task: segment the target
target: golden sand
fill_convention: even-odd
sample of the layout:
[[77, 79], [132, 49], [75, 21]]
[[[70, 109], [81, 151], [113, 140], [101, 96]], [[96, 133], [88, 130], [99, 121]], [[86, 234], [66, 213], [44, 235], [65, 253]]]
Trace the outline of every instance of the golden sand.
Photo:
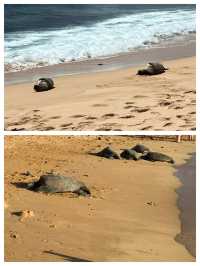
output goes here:
[[[7, 136], [5, 140], [5, 202], [9, 205], [5, 210], [5, 261], [12, 261], [191, 261], [195, 260], [183, 245], [176, 242], [174, 238], [180, 231], [179, 211], [177, 207], [177, 195], [175, 191], [180, 185], [179, 179], [174, 176], [175, 170], [171, 164], [158, 162], [117, 160], [111, 160], [90, 155], [87, 152], [100, 150], [108, 145], [118, 152], [125, 148], [130, 148], [141, 142], [152, 150], [168, 154], [175, 159], [176, 165], [181, 164], [188, 158], [190, 153], [195, 151], [195, 142], [184, 142], [178, 143], [167, 140], [136, 139], [132, 137], [86, 136], [77, 137], [57, 136]], [[86, 183], [92, 192], [92, 197], [76, 197], [70, 194], [45, 195], [17, 187], [12, 183], [33, 181], [41, 175], [52, 170], [56, 173], [74, 177]], [[18, 216], [11, 214], [23, 210], [30, 210], [34, 215], [20, 222]], [[28, 170], [30, 172], [28, 176], [24, 175]]]
[[195, 123], [196, 112], [195, 65], [195, 57], [179, 59], [163, 62], [169, 69], [166, 73], [154, 76], [136, 76], [137, 71], [141, 66], [119, 70], [101, 72], [58, 77], [54, 79], [56, 88], [47, 92], [37, 93], [33, 91], [33, 83], [28, 83], [6, 86], [5, 91], [5, 129], [10, 130], [106, 130], [194, 130], [196, 126]]

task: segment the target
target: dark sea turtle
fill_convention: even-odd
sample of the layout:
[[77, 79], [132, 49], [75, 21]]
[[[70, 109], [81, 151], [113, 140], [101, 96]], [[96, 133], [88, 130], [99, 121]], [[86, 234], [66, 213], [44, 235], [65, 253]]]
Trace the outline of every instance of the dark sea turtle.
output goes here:
[[163, 73], [167, 70], [169, 69], [167, 68], [165, 68], [162, 64], [155, 62], [150, 62], [145, 69], [138, 70], [137, 74], [140, 75], [155, 75]]
[[146, 152], [149, 152], [150, 151], [149, 148], [141, 144], [138, 144], [136, 145], [132, 148], [130, 149], [136, 151], [138, 153], [142, 153], [142, 154]]
[[75, 179], [71, 177], [60, 176], [58, 175], [48, 174], [46, 175], [42, 175], [38, 181], [32, 182], [28, 184], [28, 189], [38, 192], [54, 193], [65, 192], [71, 192], [75, 193], [79, 195], [86, 196], [91, 194], [89, 190], [84, 183]]
[[122, 153], [119, 155], [123, 158], [129, 160], [139, 160], [141, 156], [141, 155], [134, 150], [130, 149], [124, 149]]
[[41, 78], [39, 79], [38, 79], [34, 85], [34, 90], [37, 92], [41, 92], [50, 90], [54, 88], [54, 83], [52, 79], [50, 78]]
[[109, 147], [107, 147], [105, 148], [99, 152], [95, 153], [90, 152], [89, 154], [98, 156], [103, 157], [110, 159], [120, 159], [119, 155]]
[[161, 153], [155, 152], [148, 152], [148, 153], [142, 156], [141, 158], [145, 160], [152, 161], [160, 161], [164, 162], [173, 163], [171, 164], [175, 163], [173, 159], [167, 155]]

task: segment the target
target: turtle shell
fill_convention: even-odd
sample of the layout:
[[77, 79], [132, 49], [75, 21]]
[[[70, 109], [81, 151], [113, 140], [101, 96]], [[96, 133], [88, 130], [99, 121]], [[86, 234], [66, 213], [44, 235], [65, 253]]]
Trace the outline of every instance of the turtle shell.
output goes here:
[[84, 183], [75, 179], [76, 178], [62, 176], [50, 174], [46, 175], [42, 175], [39, 180], [30, 184], [29, 185], [29, 189], [39, 192], [55, 193], [64, 192], [72, 192], [83, 195], [90, 194], [89, 190]]
[[123, 158], [129, 160], [139, 160], [141, 156], [141, 155], [136, 152], [135, 150], [129, 149], [124, 149], [124, 151], [119, 155]]
[[95, 153], [92, 154], [94, 155], [107, 158], [110, 159], [120, 159], [119, 155], [109, 147], [107, 147], [105, 148], [99, 152]]
[[50, 78], [41, 78], [39, 79], [38, 79], [34, 86], [34, 90], [37, 92], [47, 91], [53, 89], [54, 87], [54, 83], [52, 79]]
[[169, 156], [161, 153], [155, 152], [148, 152], [146, 155], [142, 156], [142, 159], [150, 161], [159, 161], [171, 163], [175, 163], [173, 159]]
[[149, 62], [149, 65], [153, 67], [154, 70], [159, 71], [164, 71], [168, 69], [164, 67], [161, 63], [155, 62]]
[[134, 150], [138, 153], [142, 153], [142, 154], [146, 152], [149, 152], [150, 151], [149, 148], [141, 144], [138, 144], [136, 145], [131, 149]]
[[150, 72], [152, 75], [164, 73], [167, 68], [165, 68], [162, 64], [155, 62], [150, 62], [149, 65], [148, 69], [150, 69]]
[[168, 69], [164, 67], [161, 63], [155, 62], [149, 62], [146, 68], [144, 69], [138, 70], [137, 74], [140, 75], [155, 75], [160, 74], [166, 72], [164, 71]]

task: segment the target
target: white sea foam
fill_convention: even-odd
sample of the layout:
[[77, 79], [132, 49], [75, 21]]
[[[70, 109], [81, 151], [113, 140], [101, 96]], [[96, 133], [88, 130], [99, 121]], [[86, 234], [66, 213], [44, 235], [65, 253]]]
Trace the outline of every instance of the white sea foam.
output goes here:
[[177, 11], [155, 11], [124, 16], [107, 20], [88, 26], [68, 27], [56, 30], [36, 32], [25, 32], [9, 33], [5, 35], [5, 61], [6, 69], [10, 71], [46, 65], [50, 65], [75, 60], [79, 60], [90, 57], [98, 57], [107, 56], [129, 51], [141, 47], [149, 46], [160, 43], [163, 39], [174, 38], [179, 35], [185, 35], [196, 30], [195, 14], [194, 10], [182, 10]]

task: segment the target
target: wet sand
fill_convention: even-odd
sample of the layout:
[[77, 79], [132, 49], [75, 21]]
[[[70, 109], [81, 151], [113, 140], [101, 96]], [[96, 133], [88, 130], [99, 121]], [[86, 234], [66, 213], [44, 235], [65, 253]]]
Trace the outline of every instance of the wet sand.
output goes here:
[[189, 39], [184, 42], [171, 44], [167, 47], [158, 47], [143, 49], [137, 51], [124, 53], [113, 56], [112, 57], [91, 59], [88, 60], [78, 61], [42, 67], [26, 70], [14, 72], [9, 72], [5, 73], [5, 84], [6, 86], [15, 84], [32, 82], [38, 78], [42, 76], [49, 77], [55, 77], [68, 75], [92, 73], [93, 72], [102, 72], [128, 68], [129, 67], [133, 67], [145, 65], [149, 62], [154, 61], [163, 61], [184, 58], [191, 57], [196, 55], [196, 48], [195, 35], [193, 38]]
[[67, 75], [55, 78], [55, 89], [41, 93], [37, 93], [33, 91], [33, 83], [24, 83], [13, 85], [5, 86], [5, 130], [27, 130], [31, 131], [38, 130], [63, 130], [67, 131], [82, 130], [106, 131], [113, 130], [119, 131], [124, 130], [130, 131], [139, 130], [195, 130], [196, 126], [196, 90], [195, 85], [196, 73], [195, 56], [185, 58], [161, 62], [170, 69], [161, 75], [149, 76], [140, 76], [136, 75], [138, 68], [143, 67], [145, 65], [132, 68], [100, 72], [67, 76]]
[[[117, 160], [110, 160], [90, 155], [87, 152], [98, 151], [108, 145], [119, 153], [123, 148], [132, 147], [137, 143], [142, 143], [152, 150], [168, 154], [173, 157], [177, 165], [182, 165], [191, 153], [195, 152], [195, 142], [177, 142], [132, 138], [134, 137], [84, 136], [79, 137], [55, 136], [6, 136], [5, 141], [5, 261], [12, 261], [194, 261], [194, 258], [183, 245], [175, 241], [175, 236], [181, 232], [181, 225], [177, 203], [178, 196], [175, 190], [181, 186], [181, 182], [174, 174], [174, 168], [171, 164], [158, 162]], [[84, 182], [91, 189], [92, 196], [88, 198], [82, 197], [77, 197], [67, 193], [54, 195], [47, 195], [30, 191], [21, 187], [17, 187], [12, 183], [21, 182], [28, 182], [38, 179], [40, 175], [53, 170], [55, 173], [74, 177]], [[30, 210], [31, 215], [21, 221], [15, 213], [24, 210]]]
[[186, 247], [193, 256], [196, 257], [196, 154], [193, 154], [191, 158], [186, 161], [186, 163], [178, 167], [177, 168], [176, 176], [180, 178], [182, 185], [177, 191], [179, 197], [178, 200], [178, 206], [181, 211], [180, 215], [181, 223], [181, 234], [177, 235], [176, 240], [186, 246]]

